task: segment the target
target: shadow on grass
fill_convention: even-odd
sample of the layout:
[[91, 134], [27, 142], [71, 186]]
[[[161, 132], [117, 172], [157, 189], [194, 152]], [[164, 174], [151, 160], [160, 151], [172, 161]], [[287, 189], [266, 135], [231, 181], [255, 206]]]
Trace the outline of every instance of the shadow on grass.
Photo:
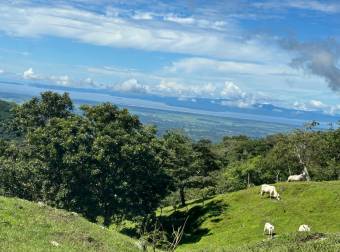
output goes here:
[[182, 239], [181, 244], [192, 243], [198, 242], [203, 236], [209, 235], [210, 230], [207, 228], [201, 228], [202, 223], [208, 219], [215, 223], [216, 223], [222, 220], [222, 218], [218, 218], [228, 207], [228, 205], [221, 201], [212, 201], [204, 205], [197, 205], [191, 208], [187, 211], [174, 211], [171, 215], [167, 216], [160, 216], [159, 219], [160, 222], [164, 231], [166, 231], [169, 236], [171, 236], [173, 229], [176, 230], [184, 224], [186, 218], [188, 217], [188, 219], [184, 230], [184, 234]]
[[[183, 208], [179, 211], [176, 210], [169, 215], [165, 216], [159, 216], [158, 221], [161, 227], [161, 230], [165, 232], [168, 240], [172, 240], [174, 238], [172, 236], [173, 230], [176, 230], [183, 225], [187, 217], [188, 217], [184, 231], [184, 233], [180, 244], [185, 244], [198, 242], [203, 236], [209, 235], [210, 231], [208, 228], [202, 228], [201, 226], [206, 220], [210, 219], [211, 222], [216, 223], [220, 222], [223, 219], [219, 217], [229, 206], [220, 200], [218, 201], [211, 201], [205, 204], [196, 205], [192, 207], [186, 211], [183, 210]], [[124, 227], [120, 232], [131, 237], [138, 238], [138, 234], [135, 227]], [[198, 200], [189, 203], [187, 207], [190, 207], [190, 205], [202, 203], [202, 200]]]

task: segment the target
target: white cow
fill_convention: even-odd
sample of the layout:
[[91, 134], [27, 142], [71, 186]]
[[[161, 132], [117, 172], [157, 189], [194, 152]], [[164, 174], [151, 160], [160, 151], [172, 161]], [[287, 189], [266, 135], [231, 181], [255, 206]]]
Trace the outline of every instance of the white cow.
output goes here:
[[298, 231], [301, 232], [310, 232], [311, 230], [309, 226], [305, 224], [301, 224], [303, 225], [300, 225]]
[[268, 193], [270, 196], [270, 198], [274, 197], [275, 198], [278, 200], [280, 200], [280, 196], [278, 192], [276, 190], [275, 186], [264, 184], [262, 185], [261, 186], [261, 191], [260, 193], [262, 197], [264, 193]]
[[301, 181], [306, 180], [306, 174], [303, 170], [303, 173], [298, 175], [290, 175], [288, 178], [287, 182]]
[[272, 237], [273, 237], [275, 229], [273, 224], [272, 226], [272, 224], [267, 222], [268, 223], [265, 223], [263, 232], [264, 234], [268, 233], [272, 239]]
[[46, 206], [44, 202], [40, 201], [38, 201], [37, 204], [39, 207], [45, 207]]

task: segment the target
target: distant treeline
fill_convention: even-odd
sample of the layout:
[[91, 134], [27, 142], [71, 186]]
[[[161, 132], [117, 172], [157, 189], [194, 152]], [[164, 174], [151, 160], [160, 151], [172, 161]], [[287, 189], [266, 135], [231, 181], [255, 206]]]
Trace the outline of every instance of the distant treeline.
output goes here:
[[137, 116], [130, 114], [128, 110], [106, 103], [94, 106], [82, 105], [80, 114], [74, 112], [74, 106], [68, 94], [46, 92], [20, 105], [0, 103], [0, 191], [1, 195], [14, 196], [35, 201], [43, 201], [51, 205], [80, 213], [92, 221], [102, 220], [106, 226], [126, 219], [145, 221], [145, 217], [153, 216], [157, 208], [166, 205], [185, 205], [188, 199], [200, 197], [204, 199], [215, 194], [238, 190], [254, 185], [286, 180], [290, 174], [299, 174], [305, 171], [308, 180], [340, 180], [340, 129], [330, 129], [326, 131], [317, 131], [317, 122], [307, 123], [304, 128], [287, 134], [278, 134], [259, 139], [255, 139], [244, 136], [225, 137], [216, 145], [206, 138], [195, 142], [179, 130], [170, 130], [159, 138], [155, 126], [143, 125]]
[[14, 137], [7, 134], [10, 132], [6, 132], [3, 127], [4, 126], [2, 122], [4, 122], [10, 119], [11, 116], [13, 116], [13, 114], [11, 111], [11, 110], [15, 105], [16, 104], [12, 103], [0, 100], [0, 136], [2, 138], [10, 138]]

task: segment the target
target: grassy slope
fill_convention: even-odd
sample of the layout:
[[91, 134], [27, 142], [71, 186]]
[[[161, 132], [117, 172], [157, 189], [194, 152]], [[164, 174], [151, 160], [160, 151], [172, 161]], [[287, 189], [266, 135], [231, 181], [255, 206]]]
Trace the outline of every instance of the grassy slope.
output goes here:
[[[322, 182], [280, 183], [276, 185], [277, 188], [282, 197], [282, 201], [271, 200], [268, 198], [261, 198], [259, 195], [259, 187], [255, 187], [250, 189], [228, 194], [220, 195], [206, 202], [205, 206], [200, 203], [192, 203], [189, 207], [189, 215], [194, 216], [188, 227], [189, 232], [185, 237], [182, 245], [180, 246], [179, 251], [215, 251], [222, 248], [233, 248], [261, 241], [265, 238], [262, 233], [264, 222], [270, 222], [275, 226], [277, 235], [277, 241], [286, 234], [291, 233], [296, 231], [300, 224], [307, 224], [311, 226], [312, 231], [330, 233], [340, 232], [340, 181], [334, 182]], [[162, 212], [169, 217], [179, 213], [173, 213], [170, 207]], [[179, 209], [183, 213], [186, 209]]]
[[[13, 198], [0, 197], [0, 251], [5, 251], [9, 252], [16, 251], [23, 251], [27, 252], [32, 251], [88, 251], [138, 251], [132, 239], [110, 230], [104, 229], [97, 225], [89, 222], [80, 216], [75, 216], [65, 211], [47, 207], [40, 207], [35, 203]], [[55, 247], [51, 245], [51, 241], [55, 241], [59, 243], [60, 247]]]

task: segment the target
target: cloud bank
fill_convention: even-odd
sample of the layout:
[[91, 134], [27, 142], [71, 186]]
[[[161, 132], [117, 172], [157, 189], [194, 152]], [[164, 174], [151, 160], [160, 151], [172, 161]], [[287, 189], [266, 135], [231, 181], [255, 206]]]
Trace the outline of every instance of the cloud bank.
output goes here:
[[295, 56], [291, 62], [290, 66], [300, 69], [302, 69], [308, 73], [314, 74], [323, 77], [327, 82], [332, 90], [338, 92], [340, 89], [340, 45], [334, 40], [328, 40], [324, 42], [299, 42], [295, 40], [287, 40], [282, 43], [285, 49], [295, 52]]

